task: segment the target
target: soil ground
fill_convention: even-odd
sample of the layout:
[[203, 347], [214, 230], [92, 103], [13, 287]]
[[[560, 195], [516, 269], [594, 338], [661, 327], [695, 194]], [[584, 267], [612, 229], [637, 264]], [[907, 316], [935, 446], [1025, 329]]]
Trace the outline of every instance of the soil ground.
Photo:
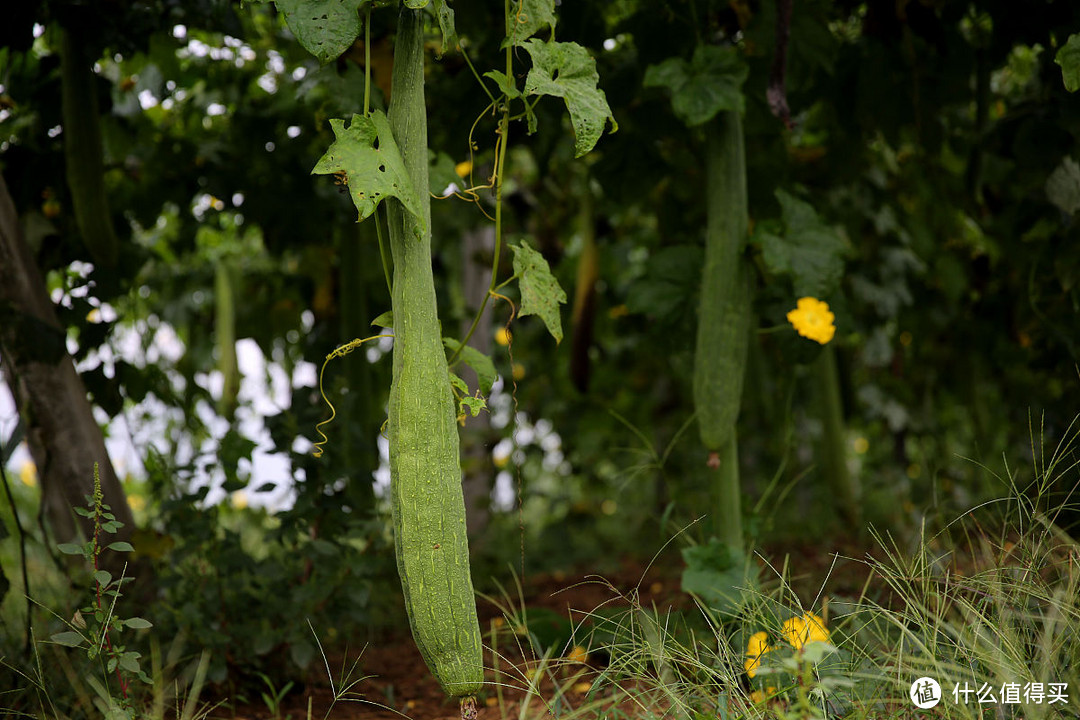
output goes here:
[[[285, 698], [276, 717], [263, 702], [231, 706], [236, 709], [214, 711], [210, 717], [306, 719], [310, 710], [312, 718], [384, 720], [452, 720], [461, 716], [457, 703], [447, 699], [431, 675], [406, 628], [384, 641], [364, 649], [352, 678], [363, 678], [348, 696], [353, 700], [333, 702], [333, 691], [322, 666], [314, 670], [306, 683]], [[666, 609], [692, 608], [692, 600], [680, 590], [680, 567], [627, 562], [615, 573], [600, 577], [584, 572], [532, 575], [523, 585], [525, 607], [556, 611], [576, 624], [597, 608], [629, 607], [635, 597], [643, 607]], [[505, 628], [497, 637], [498, 657], [489, 649], [491, 627], [505, 627], [502, 611], [490, 601], [479, 600], [478, 611], [485, 638], [486, 681], [500, 685], [500, 692], [490, 691], [479, 698], [478, 720], [518, 717], [529, 667], [536, 667], [537, 657]], [[788, 558], [795, 590], [806, 604], [830, 593], [853, 595], [860, 593], [867, 576], [867, 566], [854, 559], [865, 555], [852, 546], [836, 556], [819, 556], [804, 546], [772, 549], [767, 558], [778, 570]], [[589, 664], [562, 663], [553, 675], [565, 692], [564, 701], [574, 708], [585, 701], [590, 678], [598, 672], [597, 665], [591, 658]], [[355, 657], [329, 657], [331, 670], [336, 674], [356, 661]], [[534, 697], [528, 717], [545, 717], [541, 701]], [[765, 574], [771, 573], [761, 560]]]

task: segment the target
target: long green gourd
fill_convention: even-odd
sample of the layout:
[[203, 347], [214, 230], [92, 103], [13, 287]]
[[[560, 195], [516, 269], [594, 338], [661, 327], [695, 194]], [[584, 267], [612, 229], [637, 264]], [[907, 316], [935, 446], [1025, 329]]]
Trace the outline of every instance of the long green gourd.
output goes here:
[[428, 193], [427, 125], [425, 104], [422, 12], [401, 8], [395, 51], [389, 121], [414, 187], [420, 190], [422, 212], [419, 218], [407, 211], [397, 199], [388, 198], [389, 238], [394, 265], [392, 303], [394, 330], [393, 371], [388, 424], [392, 506], [397, 561], [413, 635], [428, 667], [447, 694], [464, 698], [461, 714], [467, 717], [466, 700], [481, 689], [483, 678], [482, 644], [470, 571], [456, 417], [438, 318], [431, 261], [430, 200]]
[[61, 103], [66, 174], [76, 221], [81, 236], [95, 262], [106, 267], [116, 266], [120, 245], [111, 220], [105, 188], [99, 110], [95, 88], [96, 77], [75, 29], [64, 29], [61, 33]]
[[701, 439], [709, 453], [709, 466], [720, 472], [715, 481], [715, 528], [719, 537], [733, 548], [742, 549], [741, 506], [737, 461], [736, 422], [739, 414], [748, 347], [752, 297], [748, 271], [743, 258], [748, 231], [747, 189], [742, 121], [738, 111], [724, 111], [706, 129], [707, 137], [706, 162], [707, 228], [694, 368], [693, 389]]

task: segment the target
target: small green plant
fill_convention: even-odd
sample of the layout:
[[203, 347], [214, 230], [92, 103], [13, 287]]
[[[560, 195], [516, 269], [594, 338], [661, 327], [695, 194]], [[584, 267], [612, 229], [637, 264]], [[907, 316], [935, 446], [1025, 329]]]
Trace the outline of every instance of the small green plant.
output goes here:
[[[290, 681], [278, 688], [270, 677], [262, 673], [257, 673], [267, 687], [267, 690], [260, 693], [262, 699], [272, 717], [276, 720], [282, 720], [281, 705], [282, 701], [292, 688], [294, 683]], [[287, 715], [283, 720], [289, 720], [292, 715]]]
[[[141, 653], [130, 649], [118, 642], [118, 635], [125, 630], [150, 628], [153, 624], [140, 617], [123, 618], [116, 613], [124, 584], [133, 580], [125, 575], [127, 564], [123, 564], [119, 578], [103, 568], [102, 553], [106, 550], [117, 552], [133, 552], [133, 547], [126, 541], [105, 542], [108, 536], [116, 534], [123, 524], [116, 519], [108, 505], [104, 504], [98, 466], [94, 465], [94, 494], [87, 498], [87, 508], [74, 508], [78, 514], [91, 520], [93, 524], [93, 535], [84, 543], [62, 543], [57, 548], [64, 554], [82, 556], [92, 569], [93, 597], [90, 603], [76, 611], [70, 621], [66, 621], [68, 630], [52, 635], [51, 641], [62, 646], [84, 649], [88, 660], [102, 663], [104, 683], [97, 688], [100, 698], [108, 704], [108, 715], [120, 717], [134, 717], [131, 694], [133, 680], [151, 684], [151, 680], [140, 667]], [[119, 698], [112, 694], [110, 676], [114, 677]]]

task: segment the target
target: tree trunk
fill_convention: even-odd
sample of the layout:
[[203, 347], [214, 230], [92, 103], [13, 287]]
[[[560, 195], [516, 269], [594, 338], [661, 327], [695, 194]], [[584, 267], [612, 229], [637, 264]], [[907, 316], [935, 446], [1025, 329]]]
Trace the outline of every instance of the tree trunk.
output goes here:
[[116, 539], [127, 538], [133, 528], [133, 518], [106, 451], [103, 434], [93, 415], [87, 392], [66, 349], [66, 334], [58, 320], [44, 282], [23, 237], [13, 201], [0, 174], [0, 357], [5, 377], [27, 429], [28, 446], [39, 471], [42, 490], [42, 510], [58, 542], [76, 539], [79, 529], [88, 536], [93, 530], [86, 519], [76, 517], [71, 508], [86, 505], [86, 496], [93, 493], [93, 463], [99, 463], [104, 502], [110, 506], [117, 520], [125, 524]]

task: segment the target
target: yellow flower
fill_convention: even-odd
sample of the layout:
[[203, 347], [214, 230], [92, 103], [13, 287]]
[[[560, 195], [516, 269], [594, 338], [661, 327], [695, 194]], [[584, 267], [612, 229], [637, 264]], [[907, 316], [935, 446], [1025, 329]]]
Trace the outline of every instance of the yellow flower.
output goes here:
[[812, 613], [806, 613], [802, 616], [791, 618], [783, 623], [781, 632], [787, 642], [792, 645], [795, 649], [800, 650], [808, 643], [818, 641], [827, 642], [829, 638], [829, 633], [820, 617]]
[[456, 174], [463, 179], [468, 177], [472, 171], [473, 165], [471, 161], [465, 161], [460, 163], [456, 164], [455, 169]]
[[582, 646], [574, 646], [570, 651], [566, 657], [567, 660], [573, 663], [583, 664], [588, 662], [589, 658], [588, 652]]
[[495, 335], [495, 339], [498, 344], [502, 346], [505, 346], [509, 344], [511, 340], [511, 334], [509, 330], [504, 327], [498, 330]]
[[797, 308], [787, 313], [787, 318], [797, 332], [801, 335], [824, 345], [834, 337], [836, 330], [834, 323], [835, 317], [829, 309], [828, 304], [813, 297], [806, 297], [798, 299]]
[[768, 652], [772, 650], [768, 643], [768, 638], [767, 633], [760, 631], [753, 634], [748, 641], [746, 658], [744, 661], [744, 667], [749, 677], [753, 679], [761, 665], [761, 658]]
[[756, 704], [761, 704], [776, 692], [776, 688], [771, 686], [766, 688], [764, 692], [760, 690], [754, 690], [750, 695], [751, 701]]
[[36, 466], [32, 460], [26, 460], [21, 467], [19, 475], [22, 483], [29, 487], [35, 487], [37, 484], [37, 473]]

